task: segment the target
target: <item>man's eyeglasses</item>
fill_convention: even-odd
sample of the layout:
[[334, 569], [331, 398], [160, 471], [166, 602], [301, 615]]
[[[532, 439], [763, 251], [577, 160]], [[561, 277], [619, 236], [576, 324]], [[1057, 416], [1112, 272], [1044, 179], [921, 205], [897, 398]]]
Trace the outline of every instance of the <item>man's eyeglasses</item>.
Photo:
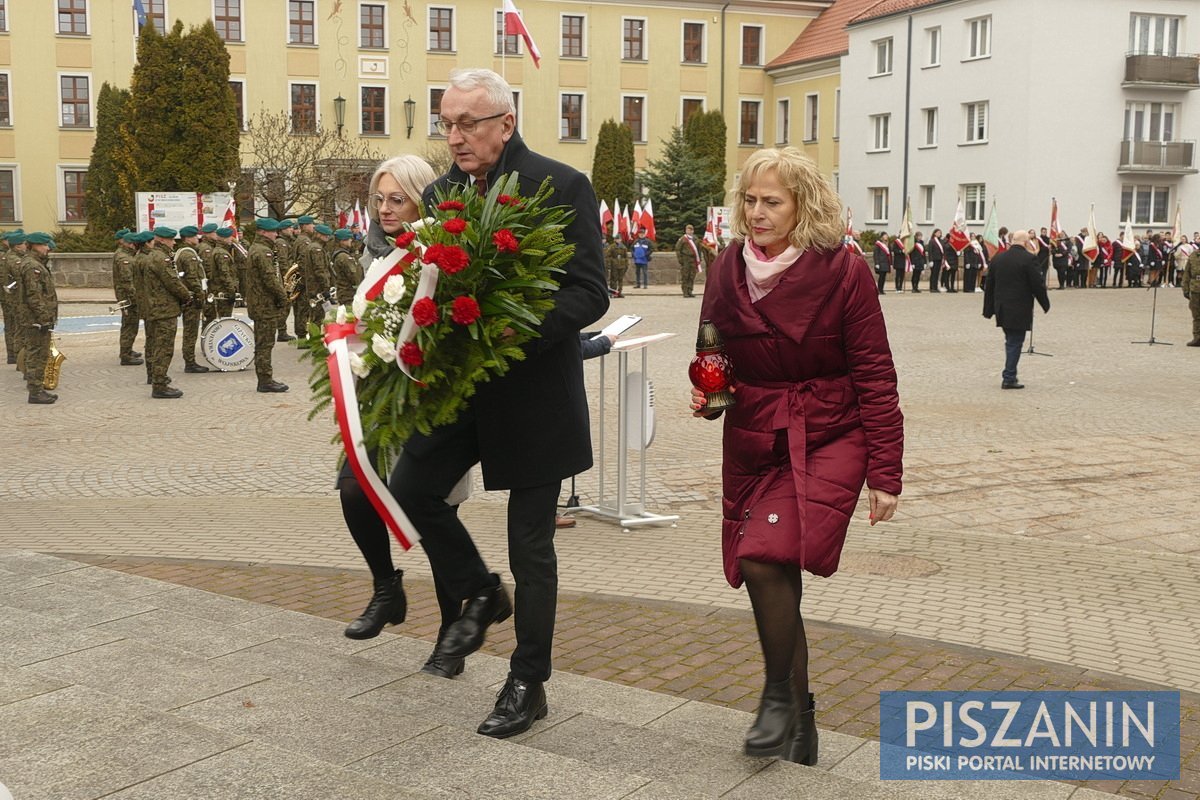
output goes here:
[[441, 118], [435, 121], [434, 125], [438, 133], [442, 135], [448, 135], [455, 126], [461, 134], [468, 135], [472, 134], [476, 129], [479, 123], [489, 120], [502, 117], [508, 112], [501, 112], [490, 116], [474, 119], [465, 119], [457, 121], [452, 121]]
[[381, 207], [386, 203], [393, 207], [397, 208], [403, 205], [408, 201], [407, 197], [401, 194], [392, 194], [387, 196], [380, 194], [373, 194], [370, 199], [375, 207]]

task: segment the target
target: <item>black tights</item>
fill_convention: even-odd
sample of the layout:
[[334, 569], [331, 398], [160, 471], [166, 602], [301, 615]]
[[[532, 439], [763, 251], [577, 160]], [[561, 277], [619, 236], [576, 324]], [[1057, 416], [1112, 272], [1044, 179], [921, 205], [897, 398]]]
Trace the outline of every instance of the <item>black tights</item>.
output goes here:
[[767, 683], [779, 682], [791, 675], [796, 698], [802, 711], [808, 709], [808, 647], [800, 607], [802, 596], [802, 575], [799, 567], [789, 564], [766, 563], [740, 559], [739, 564], [751, 601], [764, 658]]

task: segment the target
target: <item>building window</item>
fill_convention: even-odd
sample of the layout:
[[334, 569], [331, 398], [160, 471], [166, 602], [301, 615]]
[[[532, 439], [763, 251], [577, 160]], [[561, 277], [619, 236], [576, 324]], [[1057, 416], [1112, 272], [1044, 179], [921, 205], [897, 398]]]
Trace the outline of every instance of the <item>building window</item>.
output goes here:
[[740, 101], [740, 118], [739, 143], [745, 145], [756, 145], [761, 143], [760, 125], [761, 101]]
[[973, 59], [989, 57], [991, 53], [990, 46], [990, 16], [967, 20], [968, 32], [968, 59]]
[[386, 48], [385, 13], [385, 6], [378, 4], [362, 4], [360, 8], [360, 48]]
[[940, 66], [941, 44], [941, 27], [933, 27], [926, 29], [926, 67]]
[[683, 22], [682, 35], [682, 63], [689, 64], [704, 64], [704, 34], [705, 28], [704, 23], [692, 22]]
[[776, 127], [776, 142], [781, 145], [787, 145], [790, 141], [790, 100], [786, 99], [777, 101]]
[[742, 25], [740, 65], [745, 66], [762, 66], [762, 40], [763, 30], [762, 26], [752, 25]]
[[495, 16], [494, 47], [494, 54], [501, 55], [521, 55], [520, 44], [521, 38], [519, 34], [505, 34], [504, 11], [496, 11]]
[[86, 221], [85, 202], [86, 178], [87, 174], [86, 170], [63, 170], [63, 221], [70, 223], [81, 223]]
[[521, 113], [522, 109], [521, 100], [521, 92], [518, 90], [513, 90], [512, 94], [514, 113], [514, 117], [516, 121], [518, 130], [523, 129]]
[[1120, 216], [1121, 220], [1130, 220], [1137, 225], [1167, 225], [1170, 211], [1170, 186], [1136, 185], [1127, 184], [1122, 186], [1121, 211]]
[[87, 128], [91, 126], [90, 115], [89, 77], [85, 76], [60, 75], [61, 127]]
[[870, 119], [873, 136], [872, 142], [871, 151], [886, 151], [890, 149], [890, 114], [881, 114], [879, 115], [872, 115]]
[[429, 91], [429, 118], [428, 135], [434, 137], [444, 137], [437, 129], [437, 123], [440, 118], [440, 105], [445, 89], [441, 88], [431, 88]]
[[562, 57], [581, 58], [585, 56], [584, 41], [584, 17], [577, 15], [569, 15], [563, 14], [561, 18], [561, 32], [560, 49]]
[[444, 8], [430, 7], [428, 11], [429, 19], [429, 41], [428, 50], [438, 52], [453, 52], [453, 8]]
[[1146, 55], [1178, 56], [1181, 17], [1131, 14], [1128, 50], [1131, 54]]
[[682, 98], [681, 103], [681, 126], [685, 126], [694, 114], [704, 111], [704, 100], [700, 98]]
[[646, 20], [641, 18], [623, 18], [622, 25], [622, 35], [623, 39], [622, 60], [646, 60]]
[[214, 0], [214, 24], [219, 37], [226, 42], [243, 42], [241, 0]]
[[988, 138], [987, 128], [988, 104], [985, 100], [984, 102], [969, 103], [964, 105], [966, 124], [966, 143], [972, 143], [986, 142]]
[[934, 219], [934, 186], [930, 185], [921, 185], [919, 191], [923, 222], [927, 224], [932, 224]]
[[316, 37], [314, 0], [288, 0], [289, 44], [316, 45]]
[[624, 95], [622, 99], [622, 122], [629, 127], [634, 142], [646, 142], [645, 117], [645, 97], [641, 95], [635, 96]]
[[386, 116], [386, 87], [362, 87], [360, 95], [361, 101], [361, 134], [366, 135], [387, 135]]
[[1178, 103], [1141, 102], [1126, 102], [1124, 125], [1125, 139], [1137, 141], [1164, 142], [1174, 141], [1174, 134], [1180, 108]]
[[0, 127], [8, 127], [12, 126], [10, 95], [10, 76], [8, 72], [0, 73]]
[[938, 126], [938, 109], [936, 107], [922, 109], [923, 127], [923, 140], [922, 147], [933, 147], [937, 146]]
[[806, 94], [805, 99], [804, 138], [806, 142], [815, 142], [818, 137], [819, 105], [819, 99], [817, 94]]
[[11, 168], [1, 168], [0, 173], [0, 223], [12, 223], [17, 221], [16, 196], [16, 188], [15, 170]]
[[0, 32], [4, 32], [8, 30], [7, 19], [7, 0], [0, 0]]
[[229, 85], [234, 97], [239, 131], [243, 131], [247, 130], [245, 114], [245, 93], [243, 80], [230, 80]]
[[889, 216], [889, 189], [886, 187], [874, 187], [869, 189], [871, 200], [871, 208], [872, 218], [869, 222], [880, 223], [887, 223]]
[[560, 139], [564, 140], [583, 141], [583, 104], [584, 96], [580, 94], [571, 94], [565, 93], [560, 96]]
[[835, 92], [834, 125], [834, 133], [833, 137], [835, 141], [840, 140], [840, 111], [841, 89], [837, 88]]
[[985, 218], [985, 184], [965, 184], [959, 187], [964, 203], [964, 215], [967, 223], [983, 223]]
[[86, 0], [57, 0], [57, 30], [59, 34], [78, 35], [84, 35], [88, 34], [87, 23], [87, 5]]
[[[153, 26], [160, 35], [165, 35], [166, 31], [166, 17], [165, 0], [142, 0], [142, 4], [145, 14], [145, 23]], [[137, 12], [135, 7], [134, 11], [136, 23]]]
[[316, 89], [316, 84], [297, 83], [290, 86], [290, 105], [291, 111], [292, 133], [299, 134], [316, 133], [317, 118]]
[[890, 75], [893, 70], [893, 58], [892, 53], [893, 45], [893, 41], [891, 37], [874, 42], [875, 55], [874, 76]]

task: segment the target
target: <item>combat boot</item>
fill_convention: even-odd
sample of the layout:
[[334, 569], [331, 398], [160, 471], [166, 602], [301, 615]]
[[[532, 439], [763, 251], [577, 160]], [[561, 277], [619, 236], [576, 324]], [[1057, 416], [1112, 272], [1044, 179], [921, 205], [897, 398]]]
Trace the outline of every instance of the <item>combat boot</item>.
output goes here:
[[186, 365], [184, 371], [187, 373], [205, 373], [209, 372], [209, 368], [194, 362]]
[[28, 399], [28, 403], [33, 404], [53, 404], [57, 399], [57, 395], [51, 393], [41, 389], [30, 393]]
[[142, 365], [144, 362], [142, 358], [135, 356], [123, 356], [120, 360], [120, 365], [127, 366], [138, 365]]
[[260, 381], [257, 387], [257, 391], [263, 393], [278, 393], [287, 392], [289, 388], [286, 384], [273, 380]]
[[157, 399], [169, 399], [178, 398], [183, 396], [183, 391], [169, 386], [163, 387], [156, 387], [152, 390], [151, 397]]

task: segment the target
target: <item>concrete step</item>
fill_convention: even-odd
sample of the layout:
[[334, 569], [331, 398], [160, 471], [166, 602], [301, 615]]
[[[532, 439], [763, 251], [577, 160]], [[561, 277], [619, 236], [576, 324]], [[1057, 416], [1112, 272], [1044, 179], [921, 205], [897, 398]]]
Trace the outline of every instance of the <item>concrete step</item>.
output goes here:
[[903, 783], [878, 781], [878, 743], [822, 730], [821, 765], [813, 768], [741, 755], [741, 741], [752, 714], [559, 672], [548, 686], [550, 714], [529, 732], [502, 742], [474, 733], [507, 675], [507, 661], [481, 653], [470, 658], [465, 673], [453, 682], [419, 673], [431, 644], [388, 633], [366, 642], [343, 638], [340, 623], [41, 555], [0, 549], [0, 780], [20, 799], [104, 798], [170, 800], [189, 798], [542, 798], [660, 800], [799, 797], [834, 800], [889, 798], [1097, 798], [1105, 795], [1051, 782]]

